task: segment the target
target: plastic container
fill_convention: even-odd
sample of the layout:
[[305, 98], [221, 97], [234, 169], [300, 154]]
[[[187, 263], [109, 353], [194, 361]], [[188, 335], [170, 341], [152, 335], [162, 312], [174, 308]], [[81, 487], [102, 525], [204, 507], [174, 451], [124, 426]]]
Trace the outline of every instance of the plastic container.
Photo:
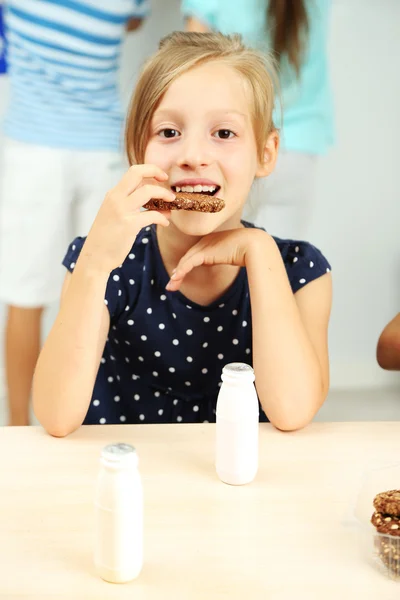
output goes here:
[[143, 563], [143, 496], [141, 479], [138, 469], [138, 457], [135, 449], [132, 445], [118, 443], [106, 446], [102, 451], [95, 495], [95, 538], [94, 561], [97, 572], [102, 579], [114, 583], [124, 583], [135, 579], [140, 573]]
[[360, 553], [363, 560], [387, 578], [400, 582], [400, 536], [394, 536], [378, 533], [375, 527], [371, 524], [370, 520], [374, 511], [373, 500], [378, 493], [395, 489], [400, 489], [400, 463], [375, 468], [367, 471], [363, 474], [360, 488], [349, 523], [355, 525], [357, 534]]
[[223, 482], [232, 485], [241, 485], [249, 483], [255, 478], [258, 468], [259, 405], [254, 383], [255, 377], [252, 367], [243, 363], [230, 363], [223, 368], [222, 375], [222, 383], [217, 400], [216, 413], [216, 470], [219, 477]]

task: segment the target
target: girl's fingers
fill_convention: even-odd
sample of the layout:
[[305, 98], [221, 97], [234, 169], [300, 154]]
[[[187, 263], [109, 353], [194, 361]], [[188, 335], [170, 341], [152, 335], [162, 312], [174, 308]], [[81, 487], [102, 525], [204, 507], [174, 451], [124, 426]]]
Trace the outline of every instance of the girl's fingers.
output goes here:
[[161, 182], [168, 180], [168, 175], [161, 169], [157, 166], [152, 164], [146, 164], [142, 165], [135, 165], [130, 167], [119, 182], [114, 189], [115, 192], [126, 196], [132, 193], [141, 183], [143, 179], [149, 178], [153, 178]]
[[162, 211], [144, 211], [136, 215], [134, 219], [134, 227], [139, 230], [153, 224], [164, 226], [164, 227], [169, 225], [170, 212]]
[[[177, 267], [174, 271], [169, 282], [166, 287], [167, 290], [172, 291], [176, 291], [180, 286], [183, 280], [191, 270], [202, 265], [206, 263], [206, 258], [204, 252], [198, 252], [187, 259], [183, 258], [180, 262]], [[206, 264], [213, 264], [213, 261], [212, 261]]]
[[153, 198], [157, 199], [166, 200], [167, 202], [175, 200], [175, 194], [170, 190], [166, 188], [159, 185], [146, 184], [137, 189], [131, 194], [128, 197], [128, 199], [131, 203], [133, 209], [138, 209], [146, 204], [150, 200]]

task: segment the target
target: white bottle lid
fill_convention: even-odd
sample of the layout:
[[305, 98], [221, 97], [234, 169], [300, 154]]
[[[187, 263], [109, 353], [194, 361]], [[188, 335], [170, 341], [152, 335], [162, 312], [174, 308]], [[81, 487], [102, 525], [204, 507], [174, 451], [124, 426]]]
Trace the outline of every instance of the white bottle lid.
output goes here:
[[223, 367], [221, 378], [222, 378], [222, 381], [233, 380], [239, 382], [240, 380], [247, 383], [255, 382], [255, 376], [253, 368], [249, 364], [238, 362], [233, 363], [229, 363]]
[[113, 443], [115, 444], [110, 444], [104, 447], [101, 453], [101, 459], [107, 466], [116, 468], [137, 467], [138, 465], [138, 456], [135, 447], [129, 444], [123, 443]]

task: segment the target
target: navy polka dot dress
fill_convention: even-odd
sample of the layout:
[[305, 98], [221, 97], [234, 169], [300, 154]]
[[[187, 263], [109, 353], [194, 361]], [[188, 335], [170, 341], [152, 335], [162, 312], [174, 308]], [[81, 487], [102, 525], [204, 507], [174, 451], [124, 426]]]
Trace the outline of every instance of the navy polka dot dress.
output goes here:
[[[246, 269], [242, 268], [233, 284], [221, 298], [207, 306], [201, 306], [189, 300], [180, 292], [165, 291], [169, 278], [159, 251], [155, 226], [144, 228], [138, 235], [131, 251], [121, 267], [112, 271], [107, 285], [105, 301], [110, 314], [111, 325], [95, 384], [93, 394], [84, 424], [207, 422], [215, 422], [215, 409], [223, 365], [232, 362], [245, 362], [252, 365], [252, 337], [250, 300]], [[293, 293], [330, 270], [330, 265], [318, 249], [308, 243], [275, 238], [285, 265]], [[62, 263], [72, 272], [85, 240], [78, 237], [70, 246]], [[260, 406], [260, 421], [268, 421]], [[254, 226], [244, 222], [247, 227]]]

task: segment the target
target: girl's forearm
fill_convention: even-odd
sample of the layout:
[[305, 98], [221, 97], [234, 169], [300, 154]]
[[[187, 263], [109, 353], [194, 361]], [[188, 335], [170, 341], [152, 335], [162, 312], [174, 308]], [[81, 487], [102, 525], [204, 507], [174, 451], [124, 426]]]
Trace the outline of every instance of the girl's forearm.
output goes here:
[[83, 256], [78, 261], [65, 293], [59, 313], [41, 352], [36, 368], [33, 385], [33, 401], [34, 411], [38, 419], [47, 431], [53, 435], [60, 436], [66, 435], [80, 426], [86, 414], [90, 401], [102, 351], [107, 334], [104, 323], [105, 313], [104, 297], [108, 275], [90, 270], [90, 266], [85, 264], [85, 260]]
[[322, 402], [325, 393], [320, 363], [302, 322], [286, 273], [279, 251], [273, 239], [266, 235], [259, 237], [256, 243], [246, 255], [246, 263], [251, 299], [253, 346], [253, 363], [255, 371], [257, 390], [261, 404], [271, 423], [281, 430], [293, 430], [301, 428], [311, 421]]

